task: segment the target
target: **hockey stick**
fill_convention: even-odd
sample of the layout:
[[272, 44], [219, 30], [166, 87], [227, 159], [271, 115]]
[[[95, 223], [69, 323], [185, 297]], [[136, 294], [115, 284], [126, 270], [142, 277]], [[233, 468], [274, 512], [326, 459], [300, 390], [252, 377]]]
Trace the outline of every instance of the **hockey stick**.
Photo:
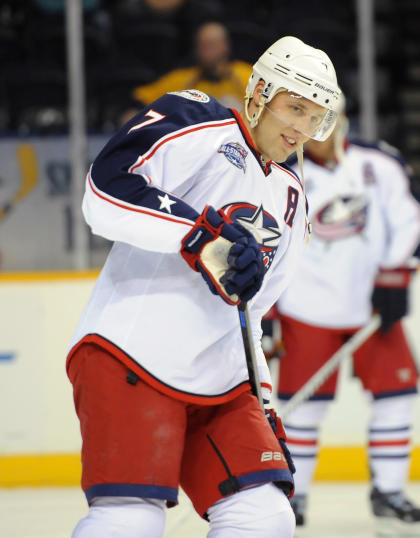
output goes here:
[[292, 397], [280, 410], [280, 415], [283, 421], [298, 405], [309, 398], [335, 370], [341, 364], [343, 360], [355, 351], [377, 330], [381, 323], [381, 319], [379, 314], [375, 314], [367, 324], [358, 331], [338, 350], [330, 358]]
[[259, 404], [264, 412], [264, 407], [256, 357], [250, 327], [249, 313], [248, 310], [247, 303], [241, 303], [238, 306], [238, 310], [240, 321], [241, 330], [247, 366], [249, 378], [249, 380], [253, 394], [257, 397]]

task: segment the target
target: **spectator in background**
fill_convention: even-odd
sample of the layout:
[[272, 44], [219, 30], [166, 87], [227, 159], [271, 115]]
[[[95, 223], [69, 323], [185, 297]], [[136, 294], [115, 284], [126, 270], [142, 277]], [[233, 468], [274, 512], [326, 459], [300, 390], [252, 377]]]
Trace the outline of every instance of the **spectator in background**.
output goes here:
[[[230, 60], [230, 42], [227, 30], [223, 25], [217, 22], [208, 22], [203, 24], [198, 28], [195, 38], [195, 54], [196, 66], [176, 69], [164, 75], [157, 80], [149, 84], [135, 88], [133, 95], [134, 100], [143, 106], [149, 104], [165, 93], [173, 91], [181, 91], [185, 89], [197, 89], [216, 98], [219, 102], [228, 107], [235, 108], [240, 108], [244, 98], [247, 82], [252, 72], [252, 66], [246, 62]], [[124, 122], [134, 113], [133, 109], [124, 115]]]
[[179, 6], [183, 4], [185, 0], [145, 0], [145, 4], [147, 4], [150, 8], [163, 13], [170, 12], [175, 9], [179, 8]]

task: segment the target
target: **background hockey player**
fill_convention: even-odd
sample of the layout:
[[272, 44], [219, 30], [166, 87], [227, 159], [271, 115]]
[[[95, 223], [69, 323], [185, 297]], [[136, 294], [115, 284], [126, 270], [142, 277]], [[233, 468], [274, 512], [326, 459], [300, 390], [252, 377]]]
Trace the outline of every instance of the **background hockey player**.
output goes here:
[[[296, 523], [287, 497], [294, 487], [287, 459], [277, 439], [283, 436], [280, 421], [275, 435], [250, 390], [236, 304], [253, 300], [249, 308], [255, 342], [259, 343], [261, 315], [275, 302], [288, 282], [305, 239], [305, 199], [300, 181], [286, 166], [279, 165], [311, 136], [322, 140], [332, 131], [336, 119], [340, 92], [333, 67], [326, 54], [287, 36], [270, 47], [255, 64], [241, 113], [226, 108], [211, 97], [194, 89], [164, 95], [129, 121], [106, 145], [89, 170], [83, 207], [84, 215], [93, 232], [115, 241], [73, 338], [67, 364], [82, 432], [82, 485], [90, 506], [89, 515], [78, 523], [73, 538], [154, 538], [163, 535], [166, 503], [175, 504], [180, 483], [200, 515], [210, 520], [210, 537], [290, 538]], [[264, 398], [268, 399], [271, 387], [268, 369], [260, 345], [256, 345]], [[303, 83], [296, 72], [306, 77]]]
[[[285, 402], [324, 364], [352, 333], [368, 322], [373, 308], [381, 314], [382, 326], [354, 355], [354, 371], [369, 394], [371, 412], [368, 437], [370, 467], [372, 475], [371, 504], [380, 532], [388, 532], [394, 536], [406, 529], [420, 533], [420, 510], [408, 502], [403, 493], [409, 465], [410, 433], [418, 375], [400, 320], [408, 311], [408, 284], [418, 260], [413, 257], [420, 238], [420, 207], [410, 193], [408, 172], [399, 153], [385, 144], [350, 143], [345, 139], [347, 121], [344, 116], [339, 119], [333, 135], [326, 142], [309, 141], [305, 147], [304, 171], [313, 233], [290, 285], [277, 304], [280, 315], [284, 355], [280, 358], [278, 396]], [[285, 426], [289, 447], [296, 466], [294, 506], [298, 525], [304, 524], [306, 500], [316, 462], [319, 427], [334, 396], [337, 375], [333, 374], [310, 399], [288, 415]]]

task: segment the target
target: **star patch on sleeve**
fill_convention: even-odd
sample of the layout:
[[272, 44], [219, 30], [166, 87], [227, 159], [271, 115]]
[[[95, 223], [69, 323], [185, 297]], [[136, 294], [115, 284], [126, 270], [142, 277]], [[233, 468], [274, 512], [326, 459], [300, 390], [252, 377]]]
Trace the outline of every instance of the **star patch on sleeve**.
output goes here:
[[171, 205], [176, 204], [176, 201], [169, 198], [168, 194], [163, 195], [165, 196], [158, 195], [158, 198], [160, 202], [160, 205], [159, 210], [165, 209], [169, 212], [167, 213], [171, 213]]

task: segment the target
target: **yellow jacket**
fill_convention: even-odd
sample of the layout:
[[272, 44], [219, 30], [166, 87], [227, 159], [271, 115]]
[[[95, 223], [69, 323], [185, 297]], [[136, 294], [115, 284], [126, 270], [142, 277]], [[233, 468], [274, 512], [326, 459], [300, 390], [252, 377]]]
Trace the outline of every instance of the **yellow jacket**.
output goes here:
[[242, 108], [247, 82], [252, 73], [252, 65], [241, 61], [233, 61], [228, 64], [226, 76], [219, 81], [213, 81], [202, 77], [200, 68], [195, 66], [187, 68], [176, 69], [164, 75], [152, 83], [135, 88], [133, 92], [133, 97], [146, 105], [149, 104], [167, 92], [176, 91], [180, 91], [186, 89], [197, 89], [218, 99], [223, 105], [234, 108]]

